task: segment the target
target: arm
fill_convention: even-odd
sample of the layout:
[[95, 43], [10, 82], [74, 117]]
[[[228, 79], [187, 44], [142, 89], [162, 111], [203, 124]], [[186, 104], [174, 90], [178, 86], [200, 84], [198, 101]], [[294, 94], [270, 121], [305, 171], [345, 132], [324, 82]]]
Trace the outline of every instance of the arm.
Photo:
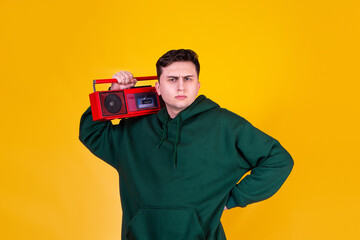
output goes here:
[[117, 145], [121, 143], [121, 125], [112, 125], [111, 121], [102, 122], [100, 121], [93, 121], [92, 117], [91, 108], [88, 108], [84, 113], [81, 118], [80, 124], [79, 139], [92, 153], [112, 166], [117, 169], [118, 165], [116, 158], [115, 151]]
[[247, 121], [238, 134], [236, 146], [239, 153], [250, 166], [251, 173], [240, 181], [232, 190], [226, 206], [229, 209], [237, 206], [244, 207], [252, 203], [264, 200], [270, 197], [278, 191], [292, 170], [293, 164], [293, 160], [289, 153], [282, 147], [278, 141], [267, 135], [251, 125]]
[[[119, 158], [118, 160], [115, 154], [116, 152], [115, 150], [122, 141], [123, 125], [121, 120], [120, 125], [112, 125], [111, 121], [102, 122], [100, 121], [93, 121], [91, 110], [89, 107], [82, 116], [80, 126], [79, 138], [82, 143], [95, 155], [111, 165], [117, 169]], [[113, 75], [113, 78], [117, 79], [118, 83], [113, 83], [111, 87], [112, 90], [116, 90], [129, 88], [135, 85], [136, 81], [130, 72], [122, 71]]]

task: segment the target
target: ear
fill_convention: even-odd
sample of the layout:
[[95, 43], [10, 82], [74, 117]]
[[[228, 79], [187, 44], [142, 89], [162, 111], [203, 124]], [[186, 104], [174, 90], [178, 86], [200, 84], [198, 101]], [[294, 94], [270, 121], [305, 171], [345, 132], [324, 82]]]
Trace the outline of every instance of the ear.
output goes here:
[[198, 84], [198, 90], [199, 90], [201, 85], [199, 81]]
[[161, 96], [160, 85], [159, 87], [160, 83], [157, 81], [155, 84], [155, 88], [159, 96], [160, 94]]

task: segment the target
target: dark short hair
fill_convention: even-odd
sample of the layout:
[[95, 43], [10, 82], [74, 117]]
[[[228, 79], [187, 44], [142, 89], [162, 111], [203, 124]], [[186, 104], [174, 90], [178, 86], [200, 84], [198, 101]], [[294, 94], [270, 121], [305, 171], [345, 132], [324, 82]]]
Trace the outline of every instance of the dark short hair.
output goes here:
[[189, 61], [193, 63], [194, 63], [198, 77], [199, 75], [200, 69], [200, 65], [198, 60], [198, 56], [193, 50], [187, 49], [179, 49], [177, 50], [171, 50], [169, 51], [159, 58], [156, 64], [157, 74], [158, 80], [160, 80], [160, 77], [162, 73], [162, 68], [166, 67], [170, 65], [175, 62], [185, 62]]

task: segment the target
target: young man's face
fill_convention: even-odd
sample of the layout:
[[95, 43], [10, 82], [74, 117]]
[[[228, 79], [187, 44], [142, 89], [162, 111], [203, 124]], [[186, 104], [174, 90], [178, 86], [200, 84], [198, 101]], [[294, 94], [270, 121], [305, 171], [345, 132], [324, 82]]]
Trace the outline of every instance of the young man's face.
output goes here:
[[195, 65], [192, 62], [188, 61], [186, 62], [175, 62], [168, 66], [162, 69], [163, 70], [159, 80], [155, 85], [157, 91], [159, 95], [161, 95], [166, 105], [169, 114], [172, 119], [179, 113], [193, 103], [197, 96], [200, 85], [196, 71]]

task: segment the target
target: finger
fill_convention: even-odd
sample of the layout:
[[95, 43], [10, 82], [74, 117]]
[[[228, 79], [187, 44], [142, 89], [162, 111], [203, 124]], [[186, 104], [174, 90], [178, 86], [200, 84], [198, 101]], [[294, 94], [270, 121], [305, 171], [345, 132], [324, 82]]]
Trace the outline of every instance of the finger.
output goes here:
[[130, 73], [126, 71], [122, 71], [121, 74], [122, 80], [122, 84], [126, 84], [125, 85], [130, 83], [131, 79], [131, 77]]
[[127, 82], [127, 73], [124, 71], [120, 71], [118, 75], [119, 77], [119, 81], [117, 81], [121, 84], [126, 84]]
[[114, 73], [113, 78], [115, 78], [120, 85], [123, 80], [122, 74], [123, 73], [119, 72], [115, 74]]
[[124, 71], [124, 73], [128, 79], [132, 79], [133, 77], [133, 76], [130, 72], [126, 71]]
[[[132, 74], [130, 72], [126, 71], [121, 71], [113, 75], [113, 78], [117, 79], [118, 83], [122, 85], [127, 84], [134, 83], [134, 79]], [[135, 82], [136, 84], [136, 81]]]
[[133, 76], [130, 72], [126, 72], [126, 84], [134, 83]]

